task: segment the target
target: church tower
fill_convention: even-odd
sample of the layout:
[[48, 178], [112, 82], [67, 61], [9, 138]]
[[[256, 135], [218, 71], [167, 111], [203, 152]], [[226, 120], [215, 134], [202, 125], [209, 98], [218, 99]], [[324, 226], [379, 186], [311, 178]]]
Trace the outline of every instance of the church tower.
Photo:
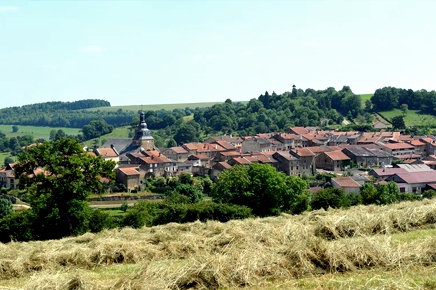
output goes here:
[[145, 122], [145, 113], [141, 111], [140, 116], [140, 121], [134, 137], [132, 141], [133, 144], [141, 146], [144, 150], [153, 150], [155, 149], [154, 140], [149, 129], [148, 130], [147, 125]]

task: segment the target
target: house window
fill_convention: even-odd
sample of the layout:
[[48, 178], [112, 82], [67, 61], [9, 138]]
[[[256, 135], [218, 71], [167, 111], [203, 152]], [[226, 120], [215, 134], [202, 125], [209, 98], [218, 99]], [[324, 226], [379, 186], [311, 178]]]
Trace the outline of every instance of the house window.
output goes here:
[[150, 164], [150, 168], [152, 168], [152, 164]]

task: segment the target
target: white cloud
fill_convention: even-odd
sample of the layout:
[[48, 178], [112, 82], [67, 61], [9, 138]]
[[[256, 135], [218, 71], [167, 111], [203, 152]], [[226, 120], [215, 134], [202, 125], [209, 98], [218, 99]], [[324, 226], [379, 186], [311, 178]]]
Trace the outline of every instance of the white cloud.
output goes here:
[[79, 52], [101, 52], [103, 49], [100, 47], [96, 45], [90, 45], [83, 47], [79, 48]]
[[5, 12], [14, 11], [16, 11], [20, 8], [16, 6], [0, 6], [0, 13]]

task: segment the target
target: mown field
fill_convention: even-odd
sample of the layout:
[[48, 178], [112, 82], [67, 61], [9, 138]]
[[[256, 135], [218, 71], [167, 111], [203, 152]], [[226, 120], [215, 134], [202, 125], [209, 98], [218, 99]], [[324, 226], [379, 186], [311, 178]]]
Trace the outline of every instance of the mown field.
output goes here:
[[82, 128], [76, 128], [56, 127], [58, 128], [50, 127], [28, 126], [17, 125], [19, 131], [15, 132], [12, 132], [12, 125], [5, 125], [1, 124], [0, 127], [0, 131], [5, 134], [8, 138], [26, 135], [32, 135], [36, 139], [43, 138], [48, 139], [50, 135], [50, 131], [54, 129], [57, 130], [61, 129], [68, 135], [77, 135]]
[[405, 202], [388, 206], [360, 206], [345, 210], [314, 211], [295, 216], [283, 215], [276, 217], [241, 220], [222, 223], [211, 221], [204, 223], [175, 224], [137, 229], [126, 228], [59, 240], [39, 242], [0, 244], [0, 289], [229, 289], [436, 289], [436, 199], [416, 202]]
[[[406, 116], [405, 114], [404, 119], [406, 126], [426, 126], [430, 128], [432, 128], [436, 127], [436, 116], [434, 116], [426, 114], [419, 114], [419, 110], [408, 110]], [[392, 109], [394, 110], [386, 111], [380, 111], [379, 114], [384, 118], [390, 121], [393, 117], [398, 116], [403, 116], [403, 112], [399, 109]]]
[[[201, 108], [214, 106], [212, 105], [217, 104], [221, 104], [224, 102], [200, 102], [196, 103], [182, 103], [168, 104], [136, 105], [116, 106], [106, 107], [102, 107], [87, 109], [89, 110], [112, 111], [116, 111], [120, 109], [130, 111], [136, 112], [141, 111], [169, 110], [171, 111], [175, 109], [181, 109], [190, 108], [194, 109], [198, 107]], [[237, 101], [235, 102], [248, 103], [248, 101]]]

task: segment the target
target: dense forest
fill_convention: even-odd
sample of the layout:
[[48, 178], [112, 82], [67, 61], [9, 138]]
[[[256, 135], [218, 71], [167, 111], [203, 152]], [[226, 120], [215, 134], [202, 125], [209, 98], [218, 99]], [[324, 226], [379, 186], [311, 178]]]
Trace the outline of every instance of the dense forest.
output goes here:
[[101, 100], [81, 100], [73, 102], [50, 102], [27, 105], [19, 107], [15, 107], [5, 108], [0, 110], [0, 124], [23, 125], [61, 127], [81, 128], [94, 120], [104, 119], [107, 122], [115, 126], [121, 126], [130, 123], [135, 112], [119, 110], [115, 112], [88, 111], [84, 109], [110, 106], [109, 102]]
[[392, 87], [384, 87], [376, 90], [371, 100], [374, 110], [379, 111], [389, 110], [397, 108], [399, 109], [406, 104], [408, 109], [419, 110], [423, 113], [434, 115], [436, 115], [436, 92], [432, 91], [420, 90], [414, 91], [410, 89], [404, 89]]

